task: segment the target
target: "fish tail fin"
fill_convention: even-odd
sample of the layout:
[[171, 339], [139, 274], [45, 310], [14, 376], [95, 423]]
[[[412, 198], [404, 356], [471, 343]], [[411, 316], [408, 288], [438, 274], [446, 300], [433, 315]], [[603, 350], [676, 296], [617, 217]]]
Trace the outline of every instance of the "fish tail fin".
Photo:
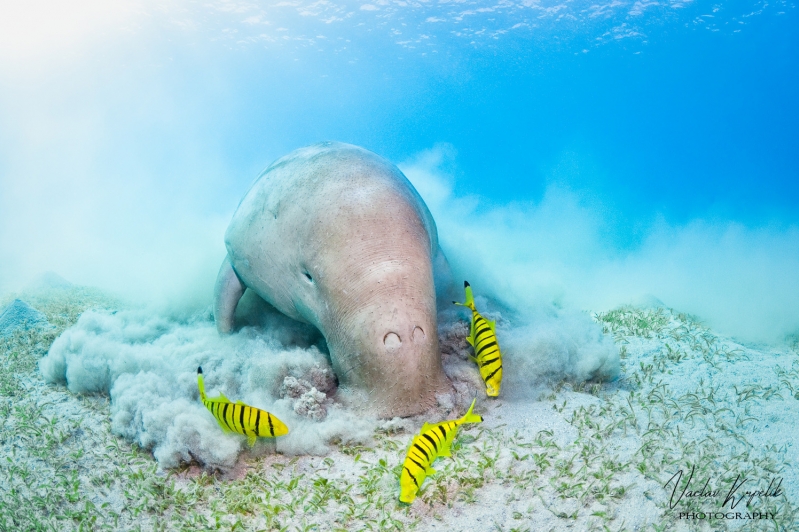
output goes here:
[[200, 368], [199, 366], [197, 371], [198, 375], [198, 387], [200, 395], [201, 400], [205, 401], [206, 397], [204, 386], [203, 374], [201, 366]]
[[482, 416], [472, 413], [476, 402], [476, 397], [472, 403], [469, 409], [466, 413], [460, 420], [459, 424], [468, 423], [478, 423], [483, 421]]
[[473, 295], [470, 284], [466, 281], [464, 281], [464, 285], [466, 297], [465, 303], [461, 303], [453, 301], [454, 304], [468, 307], [473, 311], [477, 310], [475, 308]]
[[464, 281], [464, 286], [466, 298], [464, 305], [468, 307], [472, 310], [475, 310], [474, 299], [471, 287], [468, 281]]

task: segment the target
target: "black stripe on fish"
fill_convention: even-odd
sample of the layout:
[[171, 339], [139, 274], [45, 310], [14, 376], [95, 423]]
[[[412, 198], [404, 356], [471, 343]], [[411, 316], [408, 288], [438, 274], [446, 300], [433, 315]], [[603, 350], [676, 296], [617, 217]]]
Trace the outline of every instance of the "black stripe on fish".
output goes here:
[[237, 405], [233, 404], [229, 410], [230, 418], [230, 424], [235, 432], [239, 433], [241, 431], [237, 428], [236, 423], [236, 415]]
[[409, 455], [408, 458], [409, 459], [418, 467], [422, 470], [425, 470], [425, 468], [418, 462], [411, 457]]
[[476, 330], [475, 339], [479, 340], [485, 338], [487, 335], [488, 337], [493, 336], [493, 332], [490, 327], [486, 325], [477, 329]]
[[[427, 459], [418, 449], [412, 448], [410, 452], [414, 459], [414, 463], [421, 464], [429, 464], [433, 462]], [[426, 466], [421, 466], [423, 471], [426, 470]]]
[[484, 352], [486, 350], [492, 347], [497, 345], [497, 343], [494, 339], [494, 341], [490, 342], [485, 345], [481, 346], [478, 351], [478, 356]]
[[219, 412], [218, 412], [221, 407], [221, 403], [213, 403], [209, 401], [210, 406], [211, 404], [212, 412], [217, 420], [219, 420]]
[[260, 436], [262, 433], [260, 426], [260, 417], [261, 411], [260, 409], [256, 409], [256, 416], [255, 427], [256, 435]]
[[418, 442], [414, 444], [414, 448], [415, 447], [421, 451], [424, 455], [427, 461], [430, 461], [430, 456], [420, 443], [418, 443]]
[[220, 403], [216, 403], [216, 409], [215, 416], [218, 422], [220, 422], [223, 426], [224, 427], [229, 429], [229, 428], [222, 414], [222, 411], [225, 405], [226, 404]]
[[418, 489], [419, 487], [419, 486], [418, 482], [414, 476], [406, 466], [405, 469], [408, 473], [408, 474]]
[[219, 407], [217, 409], [217, 414], [216, 419], [220, 421], [226, 427], [230, 430], [230, 425], [227, 424], [227, 419], [225, 419], [225, 412], [227, 412], [227, 403], [219, 403]]
[[[431, 463], [435, 460], [435, 451], [436, 447], [435, 445], [431, 445], [430, 453], [430, 457], [429, 459]], [[424, 439], [422, 438], [423, 434], [418, 437], [418, 442], [424, 446], [426, 448], [429, 443]]]
[[237, 411], [238, 405], [233, 404], [229, 410], [230, 416], [230, 424], [235, 432], [241, 432], [236, 424], [236, 418], [238, 417], [236, 413]]
[[273, 438], [275, 435], [273, 424], [271, 417], [271, 415], [267, 412], [266, 411], [269, 427], [270, 434]]
[[478, 359], [480, 358], [484, 359], [490, 357], [494, 355], [499, 355], [499, 346], [491, 346], [493, 347], [487, 349], [480, 353], [480, 357], [478, 357]]
[[500, 360], [500, 357], [497, 357], [492, 359], [483, 361], [483, 362], [481, 365], [481, 367], [485, 367], [492, 363], [496, 362], [496, 361]]
[[244, 420], [245, 412], [245, 408], [249, 408], [250, 407], [241, 406], [240, 414], [239, 417], [239, 421], [242, 428], [242, 430], [246, 435], [246, 430]]
[[499, 366], [499, 367], [490, 374], [487, 376], [486, 376], [484, 380], [487, 381], [492, 377], [500, 370], [502, 369], [502, 365]]
[[484, 339], [492, 337], [491, 327], [484, 327], [477, 332], [476, 332], [474, 336], [477, 342], [474, 343], [478, 343], [482, 340], [486, 340]]
[[[230, 403], [225, 403], [224, 413], [224, 417], [227, 424], [235, 433], [236, 431], [234, 424], [233, 417], [233, 411], [234, 409]], [[230, 413], [231, 415], [230, 419], [228, 419], [227, 414]]]
[[476, 356], [478, 360], [481, 360], [494, 355], [499, 351], [499, 347], [495, 341], [487, 343], [485, 347], [480, 347], [477, 351]]
[[241, 430], [237, 427], [236, 422], [236, 414], [238, 405], [233, 404], [231, 409], [229, 409], [230, 417], [230, 422], [233, 427], [234, 427], [234, 431], [238, 433]]
[[439, 425], [438, 428], [441, 432], [442, 436], [442, 440], [446, 440], [446, 429], [441, 425]]
[[438, 446], [435, 440], [427, 433], [423, 434], [423, 435], [433, 446], [433, 450], [437, 452], [438, 450]]

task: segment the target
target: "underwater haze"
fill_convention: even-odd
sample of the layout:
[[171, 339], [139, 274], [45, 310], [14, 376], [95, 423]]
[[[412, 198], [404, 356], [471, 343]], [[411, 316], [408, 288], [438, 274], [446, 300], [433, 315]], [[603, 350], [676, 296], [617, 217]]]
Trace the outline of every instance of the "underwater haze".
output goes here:
[[437, 221], [441, 243], [457, 275], [484, 286], [487, 294], [516, 307], [541, 303], [598, 311], [624, 304], [656, 301], [697, 315], [719, 331], [748, 342], [778, 342], [799, 329], [799, 22], [794, 1], [562, 1], [405, 1], [155, 2], [133, 0], [119, 3], [43, 1], [3, 5], [0, 20], [0, 292], [15, 290], [49, 269], [76, 283], [98, 286], [174, 309], [190, 310], [210, 304], [214, 278], [224, 254], [223, 233], [239, 201], [262, 168], [289, 151], [318, 141], [335, 140], [360, 145], [398, 164], [421, 193]]

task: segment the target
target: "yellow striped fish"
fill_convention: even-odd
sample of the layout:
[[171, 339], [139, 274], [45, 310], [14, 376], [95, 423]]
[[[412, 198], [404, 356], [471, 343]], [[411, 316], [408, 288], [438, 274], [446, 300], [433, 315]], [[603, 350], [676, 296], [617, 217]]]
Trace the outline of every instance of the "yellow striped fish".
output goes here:
[[240, 401], [233, 403], [223, 395], [210, 399], [205, 394], [202, 368], [198, 366], [198, 386], [201, 400], [206, 407], [213, 415], [225, 432], [233, 432], [247, 436], [249, 447], [253, 446], [257, 437], [274, 437], [288, 434], [289, 430], [286, 425], [273, 415], [263, 410], [247, 405]]
[[466, 339], [475, 351], [477, 357], [470, 357], [478, 366], [482, 378], [486, 385], [486, 392], [488, 396], [495, 397], [499, 395], [502, 377], [502, 362], [501, 355], [495, 332], [495, 322], [486, 320], [475, 308], [473, 295], [469, 282], [464, 282], [466, 298], [466, 303], [453, 302], [454, 304], [468, 307], [472, 312], [470, 334]]
[[440, 456], [451, 456], [451, 445], [458, 428], [461, 424], [482, 422], [482, 417], [473, 413], [476, 398], [464, 416], [460, 419], [431, 424], [425, 423], [420, 432], [413, 440], [407, 454], [400, 477], [400, 501], [408, 504], [412, 503], [426, 476], [436, 472], [431, 466], [435, 459]]

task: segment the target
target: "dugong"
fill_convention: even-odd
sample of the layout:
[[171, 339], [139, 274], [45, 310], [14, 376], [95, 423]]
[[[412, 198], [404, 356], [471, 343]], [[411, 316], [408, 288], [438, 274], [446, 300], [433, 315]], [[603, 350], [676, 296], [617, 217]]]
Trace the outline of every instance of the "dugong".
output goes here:
[[350, 403], [386, 417], [415, 415], [435, 405], [437, 394], [451, 393], [451, 386], [443, 371], [437, 335], [436, 286], [445, 291], [451, 282], [447, 261], [439, 247], [435, 222], [419, 194], [396, 166], [372, 152], [349, 144], [326, 142], [296, 150], [271, 164], [258, 178], [238, 205], [225, 235], [227, 254], [216, 281], [214, 315], [218, 330], [223, 334], [233, 330], [235, 307], [247, 288], [289, 317], [315, 326], [324, 335], [342, 395]]

